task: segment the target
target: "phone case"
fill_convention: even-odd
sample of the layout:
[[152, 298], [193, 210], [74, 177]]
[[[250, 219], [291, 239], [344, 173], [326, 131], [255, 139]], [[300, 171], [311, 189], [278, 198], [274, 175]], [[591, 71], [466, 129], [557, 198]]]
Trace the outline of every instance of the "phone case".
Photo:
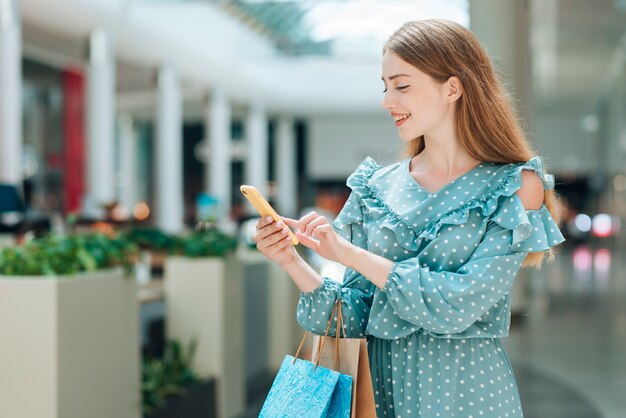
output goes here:
[[[246, 185], [240, 186], [240, 190], [247, 199], [262, 217], [270, 216], [276, 221], [280, 221], [281, 218], [269, 203], [254, 186]], [[290, 229], [288, 233], [291, 238], [292, 243], [296, 245], [300, 243]]]

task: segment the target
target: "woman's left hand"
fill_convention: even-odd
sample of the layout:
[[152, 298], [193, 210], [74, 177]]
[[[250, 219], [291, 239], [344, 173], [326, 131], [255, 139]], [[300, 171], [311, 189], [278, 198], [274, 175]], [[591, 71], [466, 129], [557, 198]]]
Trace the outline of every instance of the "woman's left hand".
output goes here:
[[329, 260], [345, 264], [348, 255], [352, 249], [353, 245], [336, 233], [326, 218], [314, 212], [310, 212], [299, 220], [292, 219], [283, 217], [282, 220], [289, 226], [295, 228], [295, 235], [302, 244], [318, 253], [321, 256]]

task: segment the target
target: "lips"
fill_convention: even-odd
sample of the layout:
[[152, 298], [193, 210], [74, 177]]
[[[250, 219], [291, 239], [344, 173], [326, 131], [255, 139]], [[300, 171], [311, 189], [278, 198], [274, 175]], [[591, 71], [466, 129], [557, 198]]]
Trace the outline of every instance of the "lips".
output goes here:
[[408, 114], [392, 114], [392, 116], [394, 119], [395, 125], [398, 127], [402, 125], [411, 115], [410, 113]]

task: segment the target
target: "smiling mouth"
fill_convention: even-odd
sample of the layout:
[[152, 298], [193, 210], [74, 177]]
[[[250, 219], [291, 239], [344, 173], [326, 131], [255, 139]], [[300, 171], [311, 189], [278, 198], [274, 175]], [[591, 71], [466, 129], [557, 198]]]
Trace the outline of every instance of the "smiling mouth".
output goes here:
[[394, 121], [396, 126], [399, 126], [405, 122], [411, 115], [412, 114], [404, 114], [406, 115], [394, 116]]

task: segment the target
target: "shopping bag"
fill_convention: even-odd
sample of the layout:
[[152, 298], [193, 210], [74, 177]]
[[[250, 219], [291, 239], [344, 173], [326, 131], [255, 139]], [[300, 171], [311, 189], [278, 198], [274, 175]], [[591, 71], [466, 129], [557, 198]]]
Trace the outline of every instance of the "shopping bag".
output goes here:
[[[275, 418], [282, 417], [300, 417], [321, 418], [334, 417], [349, 418], [352, 383], [352, 377], [347, 375], [313, 364], [314, 363], [287, 355], [282, 364], [261, 410], [259, 417]], [[341, 415], [342, 409], [348, 412]]]
[[[376, 412], [366, 340], [362, 338], [345, 338], [345, 332], [343, 328], [343, 319], [340, 300], [338, 300], [332, 314], [337, 311], [337, 332], [338, 338], [315, 336], [313, 346], [312, 358], [319, 358], [320, 365], [352, 377], [352, 393], [351, 418], [376, 418]], [[323, 347], [335, 347], [335, 349], [319, 349]], [[321, 342], [324, 337], [327, 343]], [[333, 322], [333, 314], [329, 320]]]
[[[308, 333], [306, 331], [294, 358], [288, 354], [283, 361], [258, 417], [277, 418], [295, 417], [318, 418], [350, 418], [352, 399], [352, 377], [319, 365], [319, 356], [314, 363], [298, 357]], [[329, 322], [325, 335], [327, 336], [331, 323]]]

